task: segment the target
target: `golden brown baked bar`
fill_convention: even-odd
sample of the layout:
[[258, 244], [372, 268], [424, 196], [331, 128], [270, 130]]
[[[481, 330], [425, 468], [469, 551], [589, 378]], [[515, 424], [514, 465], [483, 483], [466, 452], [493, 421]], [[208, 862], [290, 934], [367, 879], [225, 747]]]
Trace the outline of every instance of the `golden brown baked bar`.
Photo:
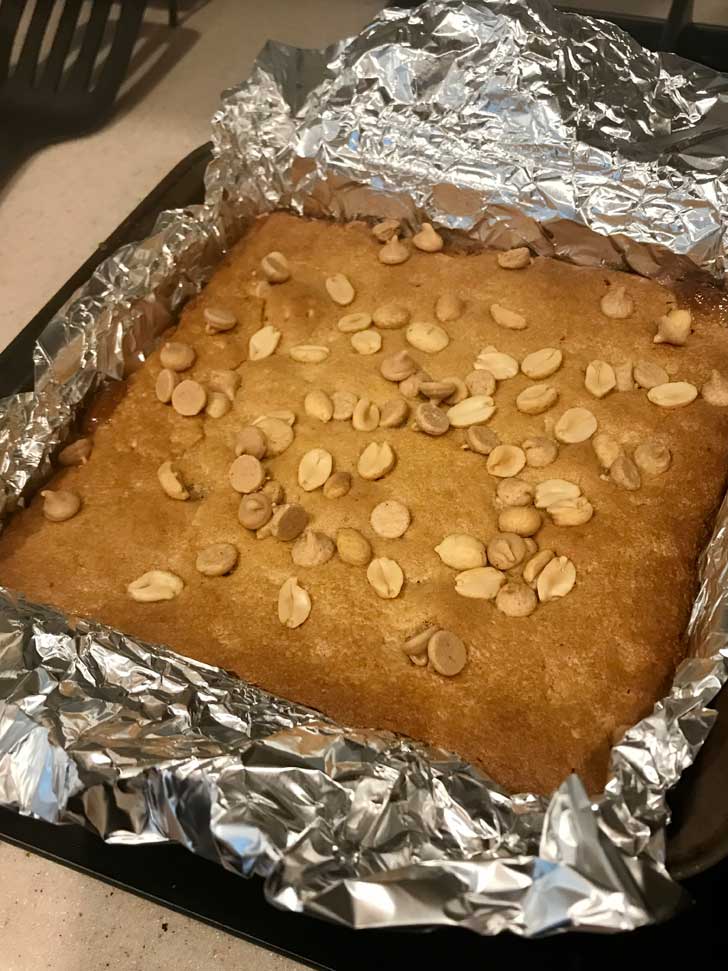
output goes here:
[[[82, 498], [81, 512], [64, 522], [46, 522], [40, 496], [12, 520], [0, 540], [1, 582], [25, 594], [229, 669], [260, 686], [355, 725], [391, 729], [453, 749], [478, 764], [509, 789], [547, 792], [575, 769], [593, 790], [604, 783], [608, 750], [615, 731], [643, 716], [666, 689], [683, 651], [681, 639], [695, 586], [695, 562], [723, 489], [728, 457], [728, 410], [700, 398], [673, 410], [649, 402], [645, 389], [615, 390], [598, 399], [584, 385], [590, 361], [658, 363], [674, 379], [701, 387], [714, 369], [728, 374], [726, 335], [712, 313], [693, 308], [692, 331], [684, 347], [653, 343], [657, 320], [676, 304], [673, 292], [645, 279], [538, 258], [522, 269], [502, 268], [495, 252], [466, 255], [414, 251], [406, 263], [385, 266], [378, 258], [382, 245], [362, 223], [343, 226], [277, 214], [260, 220], [228, 256], [205, 291], [185, 307], [175, 339], [195, 349], [197, 361], [182, 376], [207, 384], [211, 369], [238, 369], [243, 381], [228, 415], [184, 417], [157, 399], [158, 352], [119, 389], [101, 397], [89, 417], [95, 446], [87, 464], [60, 470], [50, 487], [74, 490]], [[563, 351], [563, 365], [543, 382], [557, 389], [558, 399], [543, 415], [522, 414], [515, 398], [535, 382], [522, 373], [497, 383], [495, 412], [486, 424], [506, 444], [554, 434], [554, 422], [570, 407], [586, 407], [629, 459], [639, 444], [656, 439], [671, 451], [671, 465], [662, 475], [642, 472], [639, 488], [627, 490], [634, 468], [622, 460], [613, 481], [600, 465], [591, 440], [561, 445], [554, 463], [518, 472], [530, 484], [558, 478], [577, 484], [595, 512], [583, 526], [557, 526], [544, 508], [536, 544], [572, 560], [577, 582], [566, 596], [539, 604], [527, 617], [506, 616], [492, 601], [465, 598], [455, 590], [456, 570], [442, 563], [435, 549], [448, 534], [469, 534], [486, 543], [498, 532], [497, 477], [488, 472], [488, 457], [466, 448], [464, 427], [435, 438], [413, 429], [414, 400], [406, 426], [358, 432], [348, 420], [321, 421], [304, 411], [304, 397], [312, 390], [351, 392], [380, 404], [400, 396], [398, 386], [379, 375], [383, 359], [405, 348], [434, 379], [467, 376], [486, 344], [519, 360], [545, 346]], [[398, 597], [382, 600], [367, 580], [367, 569], [333, 558], [309, 569], [292, 563], [292, 543], [257, 537], [238, 522], [239, 496], [227, 478], [239, 430], [259, 416], [286, 409], [295, 412], [294, 441], [280, 456], [262, 460], [266, 470], [311, 517], [311, 527], [334, 539], [342, 527], [356, 528], [371, 542], [375, 556], [396, 560], [406, 577]], [[445, 293], [463, 298], [463, 313], [441, 325], [449, 337], [447, 348], [429, 355], [407, 345], [406, 329], [380, 329], [382, 351], [362, 356], [336, 325], [340, 317], [395, 302], [407, 308], [413, 321], [435, 322], [434, 303]], [[467, 644], [468, 663], [451, 679], [411, 661], [401, 646], [429, 623], [453, 632]], [[300, 488], [297, 477], [302, 455], [317, 447], [333, 455], [334, 469], [352, 473], [352, 490], [340, 499]], [[184, 580], [183, 592], [167, 602], [140, 603], [128, 596], [127, 585], [151, 569], [169, 570]], [[406, 504], [413, 520], [401, 539], [381, 539], [369, 525], [372, 508], [387, 498]], [[311, 616], [294, 630], [280, 624], [278, 590], [293, 575], [311, 596]], [[205, 577], [194, 568], [198, 551], [214, 542], [229, 542], [239, 549], [239, 563], [228, 576]], [[370, 442], [389, 442], [397, 458], [393, 470], [375, 482], [357, 474], [359, 455]], [[292, 269], [289, 281], [255, 289], [264, 255], [282, 251]], [[250, 335], [269, 322], [282, 332], [276, 352], [260, 361], [247, 361]], [[635, 308], [625, 320], [605, 316], [599, 306], [610, 285], [624, 287]], [[192, 497], [177, 502], [162, 491], [157, 468], [172, 459]], [[325, 279], [343, 272], [356, 289], [354, 302], [342, 308], [327, 294]], [[203, 313], [205, 307], [232, 310], [240, 323], [229, 332], [208, 334]], [[326, 346], [331, 352], [322, 363], [297, 363], [288, 352], [301, 343]], [[527, 327], [513, 330], [493, 321], [493, 303], [523, 315]], [[518, 583], [523, 561], [508, 581]]]

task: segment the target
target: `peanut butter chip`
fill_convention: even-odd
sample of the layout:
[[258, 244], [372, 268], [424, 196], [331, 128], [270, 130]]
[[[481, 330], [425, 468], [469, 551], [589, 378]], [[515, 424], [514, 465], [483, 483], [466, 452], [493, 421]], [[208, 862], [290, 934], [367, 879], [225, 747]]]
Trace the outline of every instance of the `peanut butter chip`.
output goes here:
[[386, 265], [395, 265], [403, 263], [410, 257], [410, 251], [409, 247], [400, 241], [399, 237], [395, 234], [383, 245], [379, 252], [378, 257], [380, 262]]
[[158, 468], [157, 473], [159, 482], [164, 492], [171, 498], [178, 500], [185, 500], [189, 499], [189, 493], [183, 484], [177, 471], [174, 467], [171, 461], [166, 461]]
[[353, 349], [358, 353], [364, 356], [369, 356], [375, 354], [381, 350], [382, 344], [382, 338], [380, 333], [372, 329], [351, 334], [350, 341]]
[[383, 359], [380, 366], [380, 373], [386, 380], [399, 383], [417, 372], [419, 367], [417, 363], [406, 350], [404, 350], [388, 356]]
[[512, 580], [506, 583], [498, 592], [496, 599], [496, 607], [507, 616], [518, 618], [528, 616], [537, 608], [537, 600], [535, 592], [527, 585], [519, 581]]
[[402, 646], [403, 651], [411, 658], [420, 656], [426, 654], [429, 641], [432, 637], [441, 628], [434, 626], [430, 626], [421, 632], [407, 639]]
[[411, 517], [409, 509], [402, 503], [396, 500], [385, 500], [373, 508], [370, 518], [372, 528], [376, 534], [383, 538], [390, 539], [395, 539], [404, 535], [410, 525]]
[[352, 418], [353, 412], [358, 400], [357, 396], [353, 392], [340, 391], [332, 393], [333, 411], [333, 417], [335, 421], [348, 420]]
[[626, 454], [620, 454], [610, 467], [609, 474], [610, 478], [614, 483], [623, 488], [630, 491], [634, 491], [640, 488], [641, 484], [641, 479], [638, 468], [632, 460]]
[[261, 268], [266, 279], [271, 283], [282, 283], [287, 281], [290, 277], [290, 269], [289, 264], [285, 256], [276, 250], [267, 254], [261, 261]]
[[77, 514], [81, 506], [81, 499], [74, 491], [63, 489], [57, 490], [44, 490], [40, 493], [44, 500], [42, 512], [47, 520], [53, 522], [64, 522]]
[[659, 365], [651, 362], [642, 360], [637, 362], [634, 367], [633, 372], [634, 379], [639, 387], [649, 390], [659, 385], [665, 384], [669, 382], [669, 376], [666, 370]]
[[255, 457], [261, 459], [266, 455], [267, 445], [266, 436], [260, 428], [255, 426], [245, 426], [238, 434], [235, 446], [235, 452], [236, 456], [247, 454]]
[[634, 451], [634, 461], [639, 470], [649, 475], [660, 475], [668, 469], [671, 463], [671, 453], [668, 447], [657, 441], [651, 441], [640, 444]]
[[464, 309], [464, 305], [462, 299], [455, 294], [448, 292], [440, 296], [437, 300], [435, 306], [435, 315], [439, 322], [444, 323], [456, 320], [461, 317]]
[[585, 387], [592, 395], [598, 398], [602, 398], [615, 388], [616, 384], [616, 375], [614, 370], [611, 365], [603, 361], [597, 360], [593, 360], [587, 367], [585, 375]]
[[569, 444], [579, 443], [588, 440], [596, 431], [598, 426], [596, 418], [588, 409], [578, 407], [569, 409], [559, 418], [554, 428], [555, 437], [561, 442]]
[[471, 426], [467, 428], [465, 438], [467, 447], [479, 454], [488, 456], [500, 443], [500, 440], [497, 434], [491, 429], [480, 426]]
[[536, 485], [534, 495], [534, 505], [539, 509], [546, 509], [558, 502], [579, 497], [581, 493], [580, 486], [570, 481], [556, 478], [543, 481]]
[[144, 603], [164, 601], [173, 599], [181, 593], [184, 587], [184, 582], [180, 577], [170, 572], [162, 570], [153, 570], [145, 573], [127, 586], [127, 592], [133, 600]]
[[93, 448], [93, 444], [89, 438], [80, 438], [68, 445], [59, 452], [58, 457], [58, 461], [61, 466], [68, 467], [83, 465], [87, 462], [91, 454]]
[[450, 421], [447, 414], [442, 411], [439, 407], [431, 402], [419, 404], [415, 410], [415, 424], [417, 429], [430, 436], [437, 437], [446, 433], [450, 426]]
[[160, 361], [163, 368], [178, 372], [189, 369], [194, 363], [196, 356], [194, 349], [188, 345], [180, 342], [170, 341], [162, 345], [160, 353]]
[[467, 651], [463, 641], [450, 631], [439, 630], [430, 639], [427, 646], [427, 653], [431, 664], [436, 672], [445, 677], [455, 677], [463, 670], [467, 662]]
[[245, 494], [255, 492], [259, 489], [265, 480], [265, 471], [259, 460], [252, 455], [244, 454], [234, 460], [229, 469], [229, 483], [236, 492]]
[[163, 368], [159, 373], [156, 380], [155, 389], [155, 393], [158, 400], [163, 403], [167, 404], [171, 402], [173, 392], [180, 380], [177, 373], [173, 370], [168, 368]]
[[208, 334], [213, 334], [230, 331], [237, 325], [238, 321], [236, 315], [222, 307], [209, 307], [204, 309], [203, 314], [206, 324], [206, 330]]
[[332, 300], [337, 304], [341, 306], [346, 306], [353, 302], [355, 295], [355, 291], [349, 279], [343, 273], [338, 273], [326, 279], [325, 284], [327, 292]]
[[197, 571], [208, 577], [217, 577], [222, 576], [232, 571], [238, 561], [238, 550], [231, 543], [221, 542], [209, 546], [198, 553], [195, 564]]
[[405, 333], [406, 340], [415, 348], [425, 353], [434, 354], [443, 350], [449, 343], [449, 338], [444, 329], [437, 324], [426, 322], [416, 321], [409, 325]]
[[382, 329], [399, 329], [409, 323], [410, 319], [410, 313], [408, 309], [401, 304], [393, 303], [387, 303], [375, 309], [373, 316], [373, 321], [376, 326]]
[[288, 423], [279, 418], [265, 416], [256, 420], [254, 427], [258, 428], [263, 434], [266, 442], [266, 455], [273, 457], [281, 454], [290, 446], [294, 439], [294, 431]]
[[687, 382], [670, 382], [654, 387], [647, 392], [648, 399], [654, 404], [667, 409], [683, 407], [694, 401], [697, 396], [697, 387]]
[[499, 267], [507, 269], [521, 269], [530, 265], [530, 250], [526, 247], [518, 247], [498, 254], [497, 260]]
[[298, 483], [307, 492], [313, 491], [323, 486], [331, 474], [333, 465], [333, 459], [330, 453], [322, 448], [316, 448], [306, 452], [299, 463], [298, 472]]
[[542, 380], [556, 372], [561, 366], [563, 359], [563, 353], [555, 348], [547, 347], [526, 355], [521, 364], [521, 370], [526, 376], [535, 380]]
[[328, 347], [321, 345], [301, 344], [290, 348], [289, 355], [292, 359], [300, 363], [311, 363], [316, 364], [321, 363], [328, 358], [330, 351]]
[[471, 395], [477, 395], [482, 394], [492, 396], [496, 389], [496, 381], [493, 375], [487, 370], [473, 370], [465, 377], [465, 383], [468, 390]]
[[506, 478], [497, 483], [496, 490], [496, 506], [505, 507], [522, 507], [529, 506], [533, 500], [534, 487], [530, 483], [518, 478]]
[[543, 569], [554, 557], [554, 552], [550, 550], [546, 549], [538, 552], [531, 557], [525, 565], [523, 571], [523, 579], [529, 586], [534, 587], [538, 577]]
[[381, 221], [372, 227], [372, 233], [377, 240], [381, 243], [385, 243], [400, 231], [400, 221], [392, 218], [388, 218]]
[[364, 397], [357, 402], [352, 417], [352, 426], [355, 430], [368, 432], [373, 430], [379, 426], [380, 416], [379, 407], [368, 398]]
[[547, 512], [556, 526], [580, 526], [590, 521], [594, 511], [590, 502], [583, 495], [575, 498], [569, 498], [560, 500], [547, 507]]
[[216, 419], [223, 417], [231, 410], [231, 403], [229, 399], [225, 394], [215, 391], [209, 391], [207, 394], [207, 403], [205, 409], [205, 414], [209, 417]]
[[445, 565], [457, 570], [467, 570], [485, 565], [486, 561], [486, 551], [483, 543], [475, 537], [467, 534], [450, 534], [443, 539], [439, 545], [435, 547], [435, 551]]
[[234, 401], [235, 394], [241, 384], [241, 376], [237, 371], [226, 369], [221, 370], [214, 370], [210, 372], [208, 383], [209, 388], [214, 391], [225, 394], [231, 402]]
[[503, 533], [512, 533], [524, 537], [529, 537], [535, 534], [542, 527], [542, 516], [533, 506], [507, 508], [500, 513], [498, 519], [498, 528]]
[[295, 543], [291, 551], [292, 560], [296, 565], [307, 568], [323, 565], [330, 560], [336, 550], [333, 542], [327, 535], [308, 529]]
[[716, 370], [712, 370], [710, 378], [703, 385], [701, 391], [702, 396], [710, 405], [718, 407], [724, 407], [728, 406], [728, 380], [724, 377]]
[[360, 476], [368, 480], [376, 480], [388, 474], [395, 465], [395, 454], [388, 442], [381, 443], [371, 442], [364, 450], [359, 459], [357, 469]]
[[258, 361], [266, 358], [270, 356], [275, 352], [281, 337], [281, 332], [271, 325], [265, 325], [253, 334], [249, 339], [248, 354], [249, 361]]
[[446, 380], [421, 382], [420, 393], [432, 401], [439, 402], [448, 398], [457, 391], [457, 387], [453, 380]]
[[450, 424], [454, 427], [465, 427], [482, 424], [488, 421], [495, 411], [495, 405], [493, 399], [486, 395], [475, 395], [466, 398], [448, 409], [447, 414]]
[[524, 538], [514, 533], [496, 533], [489, 542], [486, 549], [488, 562], [499, 570], [509, 570], [518, 566], [523, 560], [527, 553], [527, 547]]
[[506, 577], [501, 571], [491, 567], [478, 567], [458, 573], [455, 579], [455, 591], [461, 596], [472, 599], [494, 600], [501, 586], [506, 582]]
[[558, 447], [557, 443], [550, 439], [545, 437], [535, 437], [524, 440], [522, 446], [526, 459], [527, 466], [535, 468], [543, 468], [554, 462], [558, 456]]
[[356, 566], [366, 566], [372, 558], [372, 549], [367, 539], [356, 529], [346, 527], [339, 529], [336, 538], [336, 546], [340, 559], [345, 563]]
[[297, 538], [304, 530], [308, 522], [309, 516], [301, 505], [294, 503], [290, 503], [278, 507], [275, 511], [269, 525], [270, 533], [277, 539], [287, 542]]
[[691, 315], [689, 311], [685, 310], [674, 309], [664, 316], [659, 318], [657, 322], [657, 332], [652, 341], [657, 344], [666, 343], [677, 346], [685, 345], [690, 334], [691, 328]]
[[507, 354], [500, 352], [493, 346], [489, 345], [480, 352], [474, 364], [474, 369], [488, 371], [498, 381], [505, 380], [513, 377], [519, 372], [519, 364], [514, 358]]
[[334, 499], [341, 498], [350, 492], [352, 482], [350, 473], [342, 470], [333, 473], [326, 482], [323, 487], [323, 493], [326, 498]]
[[527, 326], [526, 318], [514, 311], [508, 309], [498, 304], [492, 304], [490, 307], [490, 312], [493, 319], [498, 325], [510, 330], [524, 330]]
[[402, 569], [396, 561], [386, 557], [380, 557], [372, 560], [367, 567], [367, 579], [379, 597], [383, 599], [393, 599], [398, 596], [403, 586], [404, 576]]
[[436, 232], [430, 223], [424, 223], [420, 231], [414, 235], [412, 241], [415, 247], [422, 251], [431, 253], [441, 251], [444, 245], [442, 237]]
[[536, 415], [543, 413], [553, 406], [556, 402], [558, 398], [558, 391], [552, 386], [545, 384], [536, 384], [527, 388], [520, 392], [516, 399], [516, 406], [518, 410], [525, 414]]
[[359, 312], [346, 315], [340, 318], [337, 325], [339, 330], [344, 333], [353, 333], [366, 330], [372, 324], [372, 319], [371, 315], [365, 312]]
[[537, 584], [538, 599], [543, 603], [566, 596], [574, 588], [576, 577], [576, 570], [572, 561], [565, 556], [559, 556], [551, 559], [543, 568], [538, 575]]
[[487, 459], [486, 468], [491, 475], [504, 478], [517, 475], [525, 465], [525, 454], [520, 447], [508, 444], [503, 444], [494, 448]]
[[628, 294], [624, 286], [610, 285], [605, 295], [601, 298], [600, 305], [602, 313], [606, 316], [613, 319], [624, 319], [630, 316], [634, 310], [634, 303], [632, 299]]
[[195, 416], [206, 406], [207, 394], [202, 385], [195, 381], [187, 379], [180, 382], [174, 389], [171, 400], [172, 406], [177, 413], [183, 416]]
[[384, 403], [380, 410], [380, 427], [386, 428], [401, 427], [406, 421], [409, 414], [409, 404], [402, 398], [391, 399]]
[[299, 585], [296, 577], [290, 577], [284, 582], [279, 591], [278, 600], [278, 616], [281, 624], [290, 629], [299, 628], [308, 618], [311, 611], [311, 599], [307, 591]]
[[618, 442], [611, 436], [605, 433], [598, 433], [592, 437], [592, 447], [601, 466], [604, 470], [608, 471], [614, 462], [622, 453], [622, 449]]
[[272, 514], [272, 503], [270, 497], [262, 492], [256, 492], [242, 497], [238, 509], [238, 520], [246, 529], [256, 530], [265, 525], [270, 521]]
[[333, 415], [333, 403], [330, 397], [322, 390], [315, 390], [308, 393], [304, 400], [304, 410], [307, 415], [321, 422], [326, 423], [332, 419]]

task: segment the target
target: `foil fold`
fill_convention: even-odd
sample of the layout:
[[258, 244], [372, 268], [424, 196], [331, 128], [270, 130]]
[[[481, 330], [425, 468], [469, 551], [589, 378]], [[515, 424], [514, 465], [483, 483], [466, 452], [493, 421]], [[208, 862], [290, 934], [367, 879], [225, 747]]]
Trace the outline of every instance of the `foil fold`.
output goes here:
[[[665, 867], [666, 794], [700, 749], [716, 715], [708, 706], [728, 676], [726, 504], [700, 566], [701, 583], [690, 622], [690, 657], [680, 666], [669, 694], [613, 748], [609, 782], [601, 795], [590, 797], [572, 776], [550, 798], [506, 792], [453, 754], [389, 734], [338, 725], [320, 714], [270, 695], [226, 673], [95, 623], [76, 621], [0, 588], [0, 804], [50, 822], [83, 824], [110, 842], [135, 844], [173, 841], [243, 876], [261, 875], [272, 904], [359, 928], [451, 925], [489, 934], [545, 935], [568, 930], [618, 931], [665, 919], [684, 899]], [[631, 270], [668, 282], [701, 273], [722, 279], [726, 252], [726, 79], [675, 57], [647, 52], [616, 28], [588, 18], [556, 13], [542, 0], [432, 0], [413, 11], [385, 11], [357, 37], [321, 52], [268, 44], [246, 83], [227, 93], [213, 120], [215, 156], [206, 174], [206, 204], [162, 214], [151, 237], [111, 255], [50, 325], [35, 348], [35, 391], [0, 402], [0, 518], [13, 512], [50, 474], [53, 455], [69, 434], [78, 413], [102, 382], [120, 378], [139, 365], [186, 299], [204, 284], [222, 255], [256, 216], [280, 207], [335, 220], [396, 215], [413, 229], [427, 213], [458, 246], [528, 244], [533, 251], [580, 263]]]

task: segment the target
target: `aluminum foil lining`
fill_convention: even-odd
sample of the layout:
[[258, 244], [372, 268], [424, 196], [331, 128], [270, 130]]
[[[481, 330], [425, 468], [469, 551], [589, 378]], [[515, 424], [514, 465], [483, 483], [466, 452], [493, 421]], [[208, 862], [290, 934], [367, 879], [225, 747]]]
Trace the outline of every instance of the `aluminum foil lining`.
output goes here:
[[[690, 622], [690, 658], [681, 665], [669, 695], [613, 749], [609, 784], [599, 798], [589, 798], [577, 777], [570, 777], [549, 800], [528, 794], [509, 795], [457, 756], [388, 734], [345, 727], [203, 664], [95, 624], [77, 622], [0, 589], [0, 804], [51, 822], [79, 822], [113, 843], [177, 842], [241, 875], [261, 874], [272, 903], [356, 927], [461, 925], [486, 935], [506, 930], [532, 937], [571, 929], [617, 931], [663, 919], [679, 906], [682, 894], [665, 871], [666, 793], [697, 754], [716, 714], [707, 707], [727, 677], [728, 506], [724, 505], [701, 565], [701, 584]], [[206, 205], [162, 215], [152, 237], [110, 257], [42, 335], [35, 354], [36, 391], [0, 402], [0, 510], [10, 512], [49, 475], [53, 452], [68, 434], [78, 410], [102, 381], [121, 377], [140, 362], [186, 298], [202, 286], [222, 254], [256, 215], [280, 207], [341, 219], [396, 214], [415, 227], [425, 213], [465, 246], [480, 241], [505, 246], [524, 240], [537, 252], [674, 279], [693, 267], [720, 277], [724, 268], [725, 149], [716, 133], [726, 109], [726, 79], [676, 58], [648, 53], [615, 28], [587, 18], [558, 14], [542, 2], [432, 2], [410, 12], [385, 12], [356, 38], [324, 53], [268, 44], [247, 82], [227, 94], [214, 120], [215, 159], [208, 170]]]

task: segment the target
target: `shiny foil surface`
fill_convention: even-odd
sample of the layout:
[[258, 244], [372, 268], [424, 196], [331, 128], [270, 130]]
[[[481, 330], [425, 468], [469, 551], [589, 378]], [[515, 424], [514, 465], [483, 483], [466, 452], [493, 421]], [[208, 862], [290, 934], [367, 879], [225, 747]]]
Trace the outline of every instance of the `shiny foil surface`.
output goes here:
[[[458, 925], [486, 935], [508, 930], [531, 937], [569, 930], [618, 931], [665, 918], [681, 904], [682, 892], [665, 871], [666, 794], [698, 752], [716, 715], [707, 707], [728, 675], [726, 504], [701, 564], [701, 584], [690, 622], [690, 657], [681, 665], [669, 695], [613, 749], [610, 781], [599, 798], [589, 798], [578, 778], [570, 777], [549, 800], [528, 794], [510, 795], [454, 755], [394, 735], [346, 727], [161, 646], [146, 645], [101, 625], [75, 621], [0, 589], [0, 805], [55, 823], [76, 822], [117, 843], [177, 842], [241, 875], [261, 875], [271, 903], [359, 928]], [[162, 214], [151, 237], [110, 257], [42, 335], [35, 353], [36, 391], [0, 402], [0, 516], [10, 514], [48, 477], [55, 451], [69, 434], [76, 414], [102, 382], [121, 378], [140, 363], [187, 298], [204, 284], [224, 252], [257, 215], [281, 207], [341, 220], [396, 215], [413, 229], [427, 213], [459, 246], [528, 244], [534, 252], [582, 263], [633, 270], [669, 283], [699, 274], [722, 278], [725, 263], [726, 165], [726, 78], [668, 55], [652, 55], [609, 24], [555, 12], [542, 0], [431, 2], [411, 11], [386, 11], [358, 36], [327, 51], [301, 51], [269, 43], [247, 82], [227, 94], [213, 121], [215, 157], [208, 170], [206, 205]]]

